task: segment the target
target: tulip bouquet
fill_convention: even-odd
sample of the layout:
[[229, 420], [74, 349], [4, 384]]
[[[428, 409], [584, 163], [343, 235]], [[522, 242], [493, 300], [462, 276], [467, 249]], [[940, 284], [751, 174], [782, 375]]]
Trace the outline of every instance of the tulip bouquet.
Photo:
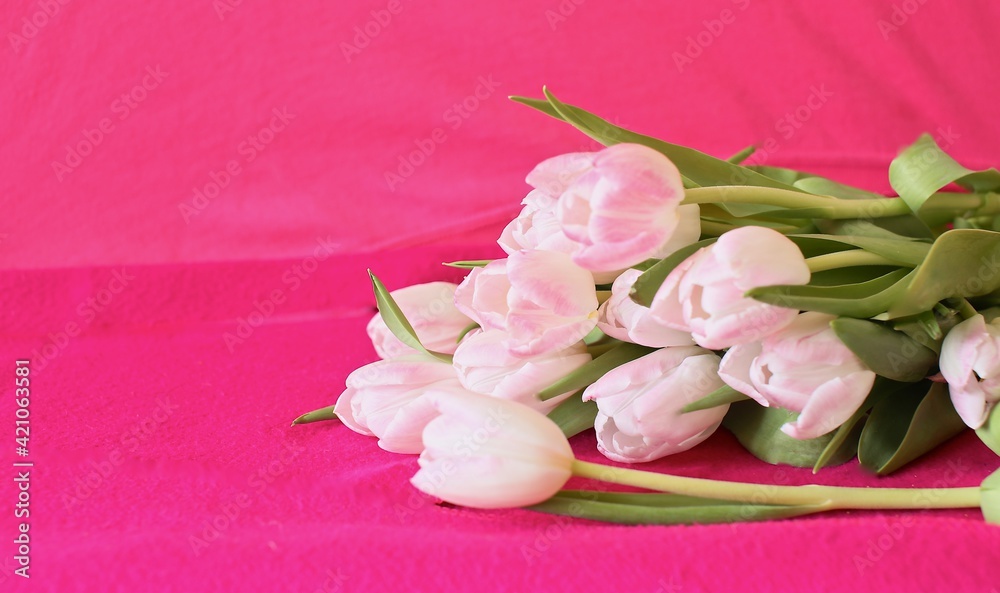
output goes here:
[[[354, 370], [335, 405], [301, 416], [296, 424], [336, 418], [355, 432], [376, 437], [383, 450], [420, 456], [414, 486], [447, 502], [481, 508], [526, 506], [548, 512], [626, 523], [686, 523], [778, 518], [843, 508], [981, 507], [989, 521], [1000, 522], [1000, 473], [989, 477], [980, 488], [953, 488], [922, 498], [919, 490], [804, 486], [763, 486], [660, 474], [575, 460], [568, 438], [593, 427], [600, 452], [615, 463], [648, 462], [698, 445], [724, 425], [753, 455], [768, 462], [820, 468], [854, 459], [877, 475], [892, 472], [966, 429], [974, 429], [985, 444], [1000, 454], [1000, 175], [1000, 171], [969, 171], [945, 153], [928, 135], [904, 150], [889, 166], [889, 178], [899, 197], [888, 198], [800, 171], [744, 164], [753, 148], [725, 160], [629, 131], [546, 94], [544, 100], [512, 98], [576, 127], [607, 148], [549, 158], [530, 172], [522, 210], [498, 239], [506, 259], [447, 263], [469, 271], [460, 285], [437, 282], [390, 291], [372, 275], [378, 310], [367, 329], [381, 360]], [[654, 490], [650, 493], [592, 492], [562, 489], [572, 475]]]

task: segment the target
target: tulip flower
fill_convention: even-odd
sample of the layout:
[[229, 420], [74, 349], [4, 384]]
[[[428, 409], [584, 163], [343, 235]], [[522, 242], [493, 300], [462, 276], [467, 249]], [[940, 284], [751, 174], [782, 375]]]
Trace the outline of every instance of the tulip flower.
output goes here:
[[472, 270], [456, 291], [455, 302], [458, 309], [479, 323], [483, 328], [502, 329], [508, 334], [506, 344], [512, 353], [521, 356], [532, 356], [569, 347], [582, 339], [595, 327], [598, 305], [593, 276], [587, 271], [575, 265], [566, 254], [546, 251], [519, 251], [503, 260], [497, 260], [484, 267]]
[[571, 476], [574, 457], [568, 441], [556, 424], [535, 410], [516, 402], [477, 394], [429, 389], [424, 397], [439, 415], [429, 422], [423, 432], [423, 451], [419, 458], [420, 469], [411, 481], [421, 491], [451, 503], [485, 509], [524, 506], [538, 503], [551, 497], [562, 488]]
[[978, 429], [984, 424], [992, 408], [1000, 399], [1000, 318], [987, 324], [982, 314], [977, 314], [957, 324], [945, 337], [940, 354], [940, 372], [948, 384], [951, 400], [960, 417], [971, 428]]
[[581, 174], [582, 156], [567, 160], [573, 167], [571, 179], [559, 196], [556, 212], [564, 234], [579, 244], [573, 255], [574, 262], [588, 270], [604, 272], [625, 269], [653, 256], [673, 235], [680, 221], [677, 209], [684, 197], [683, 185], [677, 167], [664, 155], [644, 145], [623, 143], [611, 146], [589, 155], [589, 161]]
[[693, 340], [690, 333], [668, 327], [653, 317], [649, 308], [642, 306], [631, 299], [630, 292], [635, 282], [642, 274], [641, 270], [629, 269], [620, 275], [612, 284], [612, 296], [599, 307], [597, 325], [605, 334], [620, 340], [652, 347], [679, 346], [693, 345]]
[[[465, 328], [472, 324], [472, 320], [461, 313], [454, 305], [454, 296], [457, 284], [445, 282], [434, 282], [406, 287], [391, 292], [392, 297], [414, 329], [420, 342], [431, 351], [448, 354], [453, 354], [458, 345], [458, 337]], [[396, 357], [414, 352], [414, 350], [400, 341], [387, 327], [380, 314], [375, 314], [367, 326], [367, 332], [379, 357], [385, 359]]]
[[876, 375], [840, 341], [829, 324], [835, 316], [814, 312], [808, 312], [797, 316], [790, 325], [756, 343], [735, 346], [726, 353], [719, 368], [719, 374], [729, 386], [751, 397], [764, 406], [775, 406], [799, 413], [797, 420], [782, 425], [782, 431], [795, 439], [809, 439], [824, 435], [839, 427], [861, 406], [872, 388]]
[[716, 350], [756, 341], [790, 324], [798, 314], [797, 310], [763, 303], [743, 295], [755, 287], [778, 285], [801, 285], [809, 282], [810, 271], [800, 250], [790, 239], [773, 230], [754, 225], [727, 231], [713, 244], [703, 248], [688, 258], [670, 273], [655, 295], [651, 307], [653, 316], [664, 325], [677, 329], [691, 332], [696, 343], [705, 348]]
[[522, 250], [535, 250], [554, 251], [571, 254], [577, 249], [577, 243], [568, 238], [563, 232], [556, 214], [556, 198], [537, 189], [531, 191], [522, 202], [524, 207], [518, 216], [505, 227], [497, 243], [509, 255]]
[[664, 348], [611, 370], [585, 390], [582, 399], [597, 401], [598, 411], [595, 426], [599, 450], [611, 460], [629, 463], [645, 462], [686, 450], [705, 440], [718, 428], [730, 406], [726, 405], [682, 414], [683, 407], [724, 386], [718, 375], [719, 358], [709, 351], [693, 346]]
[[535, 394], [592, 360], [582, 340], [565, 349], [540, 353], [534, 356], [524, 357], [513, 355], [506, 346], [507, 334], [498, 330], [475, 330], [466, 337], [455, 353], [454, 364], [459, 380], [464, 387], [475, 392], [511, 400], [527, 405], [543, 413], [547, 413], [569, 396], [571, 391], [541, 402]]
[[379, 437], [379, 446], [388, 451], [400, 453], [418, 453], [422, 450], [421, 433], [424, 427], [436, 414], [421, 395], [430, 387], [463, 390], [452, 366], [426, 354], [414, 353], [365, 365], [352, 372], [346, 379], [346, 389], [337, 400], [334, 411], [343, 424], [360, 434]]

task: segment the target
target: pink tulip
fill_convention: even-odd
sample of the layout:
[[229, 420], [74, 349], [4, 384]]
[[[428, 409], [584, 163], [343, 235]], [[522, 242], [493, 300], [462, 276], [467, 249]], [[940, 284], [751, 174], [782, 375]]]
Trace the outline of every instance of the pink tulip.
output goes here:
[[472, 393], [463, 394], [431, 389], [426, 396], [429, 403], [440, 415], [430, 422], [423, 431], [424, 449], [419, 458], [420, 469], [411, 481], [415, 487], [428, 494], [454, 504], [484, 509], [520, 507], [542, 502], [557, 493], [571, 477], [574, 458], [569, 443], [557, 425], [540, 413], [516, 402]]
[[679, 346], [693, 345], [693, 340], [690, 333], [668, 327], [657, 320], [651, 314], [650, 309], [636, 303], [630, 296], [630, 291], [642, 272], [635, 269], [630, 269], [621, 274], [612, 284], [612, 296], [599, 307], [597, 325], [605, 334], [620, 340], [652, 347]]
[[484, 267], [473, 270], [456, 290], [455, 303], [458, 308], [485, 328], [502, 329], [508, 334], [506, 345], [512, 353], [521, 356], [531, 356], [566, 348], [581, 340], [595, 327], [598, 304], [593, 277], [590, 272], [575, 265], [567, 255], [558, 252], [536, 251], [519, 251], [504, 260], [497, 260]]
[[501, 248], [509, 255], [522, 250], [534, 250], [555, 251], [571, 254], [577, 249], [577, 243], [569, 239], [563, 232], [556, 214], [556, 198], [537, 189], [531, 191], [522, 202], [524, 206], [520, 214], [505, 227], [498, 242]]
[[571, 391], [541, 402], [537, 397], [537, 393], [592, 360], [583, 341], [564, 349], [527, 357], [514, 356], [506, 347], [507, 335], [499, 330], [475, 331], [470, 333], [455, 352], [454, 364], [459, 380], [464, 387], [474, 392], [519, 402], [546, 414], [569, 396]]
[[484, 328], [505, 329], [508, 311], [507, 296], [511, 288], [511, 284], [507, 274], [507, 258], [492, 261], [487, 266], [473, 268], [456, 290], [453, 301], [457, 309]]
[[872, 388], [876, 375], [841, 342], [830, 326], [833, 316], [812, 311], [797, 316], [790, 325], [758, 342], [734, 346], [725, 354], [718, 373], [729, 386], [751, 397], [764, 406], [774, 406], [800, 413], [796, 420], [782, 426], [782, 431], [795, 439], [807, 439], [819, 437], [839, 427], [861, 406]]
[[345, 390], [337, 400], [334, 411], [343, 424], [361, 434], [379, 437], [379, 446], [388, 451], [399, 453], [418, 453], [422, 450], [421, 431], [436, 413], [421, 396], [427, 388], [464, 390], [458, 381], [452, 366], [424, 354], [414, 353], [395, 358], [379, 361], [358, 368], [347, 377]]
[[652, 302], [652, 314], [658, 321], [672, 328], [691, 332], [696, 343], [708, 349], [717, 350], [758, 340], [786, 326], [796, 318], [797, 310], [763, 303], [744, 296], [747, 291], [756, 287], [776, 285], [801, 285], [809, 282], [810, 272], [801, 252], [792, 241], [774, 230], [756, 226], [748, 226], [725, 232], [716, 243], [701, 249], [683, 262], [669, 274]]
[[971, 428], [978, 429], [985, 423], [993, 407], [1000, 399], [1000, 319], [995, 319], [988, 325], [982, 315], [976, 315], [956, 325], [945, 337], [940, 354], [940, 371], [948, 384], [951, 400], [960, 417]]
[[611, 370], [584, 391], [583, 400], [596, 400], [599, 412], [595, 422], [599, 450], [611, 460], [628, 463], [645, 462], [686, 450], [704, 441], [718, 428], [729, 407], [725, 405], [694, 412], [680, 413], [684, 407], [724, 385], [717, 375], [719, 360], [713, 353], [694, 346], [664, 348]]
[[[431, 351], [449, 354], [453, 353], [458, 345], [458, 335], [473, 322], [454, 306], [454, 296], [457, 285], [446, 282], [433, 282], [405, 287], [391, 292], [392, 296], [415, 331], [422, 344]], [[377, 353], [383, 359], [393, 358], [415, 351], [395, 337], [388, 328], [380, 315], [376, 314], [368, 324], [367, 331]]]
[[[662, 154], [642, 144], [618, 144], [590, 154], [587, 168], [581, 174], [582, 156], [571, 159], [574, 174], [566, 177], [571, 180], [559, 195], [556, 211], [563, 233], [579, 245], [572, 256], [575, 263], [589, 270], [603, 272], [625, 269], [655, 255], [674, 235], [680, 223], [678, 208], [684, 197], [684, 190], [679, 172], [672, 162]], [[696, 228], [692, 241], [696, 240], [701, 228]]]

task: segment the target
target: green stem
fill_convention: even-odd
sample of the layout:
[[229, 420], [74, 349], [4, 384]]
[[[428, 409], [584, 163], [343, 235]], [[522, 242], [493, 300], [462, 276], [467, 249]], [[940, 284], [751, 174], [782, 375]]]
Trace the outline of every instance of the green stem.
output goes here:
[[780, 189], [752, 186], [716, 186], [712, 187], [693, 188], [686, 190], [683, 204], [732, 203], [758, 204], [793, 209], [807, 209], [820, 208], [825, 210], [826, 218], [838, 219], [851, 218], [880, 218], [910, 214], [910, 209], [901, 199], [883, 198], [848, 200]]
[[979, 508], [981, 495], [979, 487], [918, 489], [840, 487], [813, 485], [787, 486], [734, 482], [676, 476], [615, 467], [575, 460], [572, 466], [573, 474], [579, 477], [652, 490], [699, 497], [760, 504], [809, 505], [822, 505], [830, 509], [919, 509], [942, 508]]
[[887, 265], [900, 266], [904, 264], [864, 250], [858, 249], [837, 252], [816, 256], [806, 259], [810, 272], [814, 273], [823, 271], [856, 266]]
[[958, 306], [957, 310], [964, 320], [969, 319], [979, 314], [967, 299], [958, 297], [956, 299]]

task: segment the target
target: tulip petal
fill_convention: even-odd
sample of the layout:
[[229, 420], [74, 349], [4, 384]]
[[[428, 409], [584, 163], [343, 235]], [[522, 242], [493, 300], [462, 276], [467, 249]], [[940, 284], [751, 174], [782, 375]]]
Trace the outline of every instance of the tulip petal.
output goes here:
[[770, 402], [755, 388], [751, 379], [750, 372], [753, 363], [760, 354], [762, 349], [761, 342], [750, 342], [752, 343], [738, 345], [731, 347], [722, 358], [718, 372], [721, 379], [732, 388], [752, 398], [762, 406], [768, 407]]
[[872, 371], [864, 370], [837, 377], [821, 385], [811, 396], [797, 419], [782, 426], [782, 431], [790, 437], [798, 439], [809, 439], [818, 437], [833, 431], [850, 418], [865, 400], [874, 383], [875, 375]]

